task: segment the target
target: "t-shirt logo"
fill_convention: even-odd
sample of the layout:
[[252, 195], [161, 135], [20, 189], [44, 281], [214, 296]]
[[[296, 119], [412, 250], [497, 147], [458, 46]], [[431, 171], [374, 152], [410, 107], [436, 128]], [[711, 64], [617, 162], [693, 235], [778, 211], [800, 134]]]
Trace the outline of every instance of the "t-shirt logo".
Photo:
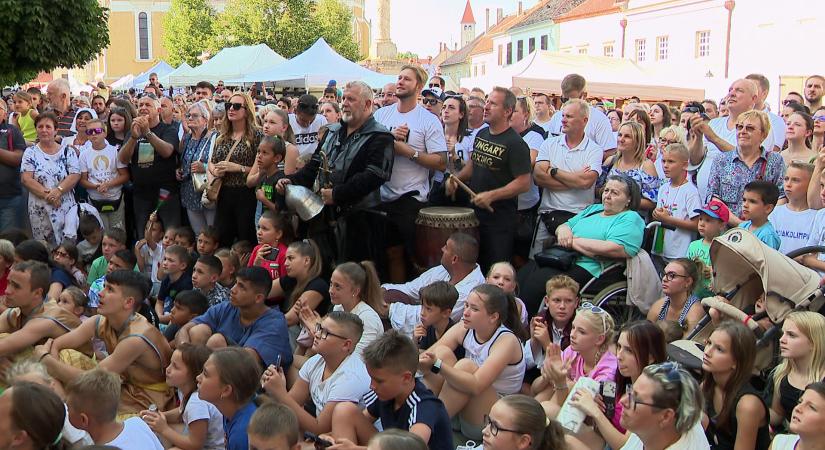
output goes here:
[[295, 136], [295, 141], [296, 145], [309, 145], [313, 144], [317, 142], [318, 132], [311, 132], [313, 133], [297, 134]]
[[474, 142], [473, 151], [471, 157], [474, 163], [491, 170], [497, 170], [501, 168], [499, 166], [502, 160], [504, 160], [507, 149], [506, 147], [486, 140], [477, 136]]
[[148, 141], [141, 141], [138, 145], [138, 163], [139, 167], [143, 168], [147, 168], [152, 166], [154, 159], [155, 155], [154, 148]]
[[261, 187], [262, 191], [263, 191], [266, 198], [266, 199], [271, 201], [273, 198], [273, 185], [269, 184], [262, 184]]

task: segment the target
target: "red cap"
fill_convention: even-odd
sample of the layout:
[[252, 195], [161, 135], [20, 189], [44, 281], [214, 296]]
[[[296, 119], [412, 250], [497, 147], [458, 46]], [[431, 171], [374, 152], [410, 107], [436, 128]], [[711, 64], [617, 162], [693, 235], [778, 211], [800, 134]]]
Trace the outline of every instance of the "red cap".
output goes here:
[[719, 199], [713, 198], [705, 207], [693, 210], [694, 212], [701, 213], [705, 214], [713, 218], [721, 220], [726, 224], [728, 223], [730, 216], [730, 211], [726, 204]]

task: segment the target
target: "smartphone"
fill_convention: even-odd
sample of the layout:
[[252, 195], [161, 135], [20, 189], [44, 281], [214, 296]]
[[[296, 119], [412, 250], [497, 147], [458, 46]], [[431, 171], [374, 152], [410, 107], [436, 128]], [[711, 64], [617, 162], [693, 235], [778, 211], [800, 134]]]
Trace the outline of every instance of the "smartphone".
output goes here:
[[316, 448], [326, 448], [332, 446], [334, 443], [327, 440], [321, 438], [315, 434], [310, 432], [304, 432], [304, 440], [309, 440], [314, 442]]
[[278, 354], [276, 360], [274, 364], [277, 369], [279, 370], [281, 369], [282, 355], [280, 354]]
[[276, 261], [279, 254], [279, 252], [278, 248], [272, 248], [267, 254], [262, 257], [265, 259], [271, 261]]

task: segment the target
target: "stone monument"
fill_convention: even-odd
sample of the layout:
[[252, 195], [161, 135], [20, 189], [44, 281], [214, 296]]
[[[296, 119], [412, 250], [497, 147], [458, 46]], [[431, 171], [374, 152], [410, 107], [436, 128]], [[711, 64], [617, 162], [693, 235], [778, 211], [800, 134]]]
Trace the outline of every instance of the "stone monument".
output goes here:
[[378, 36], [374, 44], [371, 55], [373, 59], [384, 60], [393, 60], [397, 58], [397, 47], [392, 41], [390, 35], [391, 0], [378, 0], [377, 6], [378, 18]]

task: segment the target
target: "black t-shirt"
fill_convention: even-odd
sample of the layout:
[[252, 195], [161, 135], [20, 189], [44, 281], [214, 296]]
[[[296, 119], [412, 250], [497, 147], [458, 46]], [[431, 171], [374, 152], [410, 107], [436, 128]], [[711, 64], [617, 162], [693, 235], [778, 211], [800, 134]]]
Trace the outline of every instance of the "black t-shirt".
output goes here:
[[442, 401], [437, 397], [420, 381], [416, 380], [414, 389], [401, 408], [396, 410], [394, 406], [394, 399], [380, 400], [372, 389], [363, 398], [370, 416], [380, 419], [383, 430], [395, 428], [407, 431], [414, 425], [419, 423], [429, 426], [431, 433], [427, 448], [431, 450], [453, 450], [453, 435], [450, 418]]
[[279, 170], [271, 176], [267, 177], [261, 179], [258, 185], [258, 188], [263, 190], [267, 200], [276, 204], [279, 211], [286, 211], [285, 197], [276, 193], [275, 186], [279, 180], [285, 177], [283, 170]]
[[164, 306], [164, 313], [169, 313], [173, 306], [175, 297], [182, 291], [193, 289], [191, 277], [191, 272], [186, 271], [175, 281], [171, 281], [169, 274], [162, 281], [158, 293], [158, 301], [162, 301]]
[[150, 130], [165, 142], [172, 144], [174, 151], [168, 158], [163, 158], [154, 148], [146, 138], [139, 139], [136, 143], [130, 166], [133, 182], [136, 189], [147, 188], [164, 188], [177, 192], [179, 184], [176, 179], [176, 172], [178, 165], [178, 149], [179, 145], [178, 128], [175, 124], [168, 125], [161, 122]]
[[[319, 315], [324, 316], [328, 312], [330, 307], [329, 286], [327, 282], [320, 278], [316, 278], [309, 281], [303, 291], [304, 292], [309, 292], [313, 291], [317, 292], [322, 296], [322, 300], [315, 310]], [[284, 292], [284, 297], [288, 299], [297, 285], [297, 279], [296, 279], [287, 275], [280, 277], [280, 286]]]
[[[469, 186], [474, 192], [479, 193], [488, 191], [503, 187], [519, 176], [530, 172], [531, 165], [529, 148], [519, 134], [511, 128], [497, 135], [491, 134], [490, 127], [486, 127], [478, 132], [473, 144], [473, 151], [471, 158], [473, 165], [473, 171]], [[515, 213], [517, 206], [517, 195], [511, 198], [497, 201], [492, 204], [496, 216]], [[476, 208], [477, 213], [483, 210]]]
[[[429, 349], [431, 347], [438, 341], [435, 328], [434, 326], [428, 326], [426, 330], [426, 334], [418, 343], [418, 347], [423, 350]], [[458, 360], [464, 358], [465, 354], [465, 350], [462, 346], [458, 346], [453, 352], [457, 359]], [[447, 331], [456, 323], [452, 319], [448, 319]]]
[[[20, 172], [20, 163], [12, 167], [0, 162], [0, 198], [11, 198], [21, 195]], [[25, 139], [19, 128], [9, 124], [4, 123], [0, 125], [0, 149], [9, 150], [9, 137], [11, 137], [12, 148], [16, 150], [26, 150], [26, 144]]]

